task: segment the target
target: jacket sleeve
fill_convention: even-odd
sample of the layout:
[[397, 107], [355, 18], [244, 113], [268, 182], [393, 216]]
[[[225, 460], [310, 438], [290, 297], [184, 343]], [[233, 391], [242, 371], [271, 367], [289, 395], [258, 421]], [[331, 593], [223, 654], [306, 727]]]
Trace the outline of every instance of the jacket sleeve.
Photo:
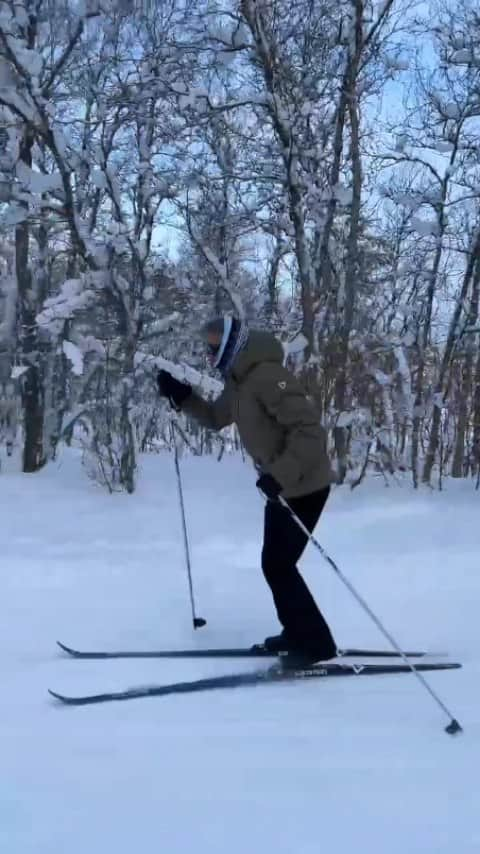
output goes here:
[[255, 395], [270, 417], [274, 419], [284, 430], [285, 441], [282, 450], [268, 462], [268, 470], [284, 488], [297, 483], [316, 466], [322, 455], [326, 454], [326, 436], [315, 407], [309, 400], [304, 389], [296, 377], [280, 365], [264, 364], [257, 369], [255, 377]]
[[182, 404], [182, 410], [193, 417], [203, 426], [212, 430], [219, 431], [232, 423], [233, 419], [230, 395], [227, 389], [224, 389], [219, 396], [213, 401], [207, 401], [194, 391]]

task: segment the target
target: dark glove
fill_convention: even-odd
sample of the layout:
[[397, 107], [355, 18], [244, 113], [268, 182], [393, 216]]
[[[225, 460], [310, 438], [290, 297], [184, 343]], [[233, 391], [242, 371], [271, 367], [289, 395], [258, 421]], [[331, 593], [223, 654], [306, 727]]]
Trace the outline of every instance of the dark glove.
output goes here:
[[282, 490], [282, 486], [277, 481], [271, 474], [263, 473], [257, 482], [256, 485], [270, 501], [276, 501]]
[[157, 383], [160, 395], [169, 399], [174, 406], [181, 407], [184, 402], [192, 393], [192, 389], [190, 385], [179, 381], [165, 370], [160, 370], [157, 376]]

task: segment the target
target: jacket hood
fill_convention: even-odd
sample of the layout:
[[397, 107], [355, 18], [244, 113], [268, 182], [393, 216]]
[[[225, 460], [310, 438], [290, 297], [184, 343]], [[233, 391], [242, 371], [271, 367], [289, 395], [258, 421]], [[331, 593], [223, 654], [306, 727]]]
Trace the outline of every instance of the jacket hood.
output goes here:
[[242, 381], [249, 372], [258, 364], [268, 362], [282, 364], [284, 359], [284, 353], [282, 345], [271, 333], [255, 330], [251, 330], [249, 334], [248, 342], [243, 350], [240, 351], [235, 360], [232, 367], [231, 374], [235, 380]]

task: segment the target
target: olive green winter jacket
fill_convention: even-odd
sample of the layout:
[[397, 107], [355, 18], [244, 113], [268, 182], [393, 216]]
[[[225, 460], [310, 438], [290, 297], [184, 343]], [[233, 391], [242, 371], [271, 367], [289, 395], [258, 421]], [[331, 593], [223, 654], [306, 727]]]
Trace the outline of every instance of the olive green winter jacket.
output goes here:
[[329, 485], [333, 479], [326, 448], [326, 437], [317, 412], [297, 378], [283, 367], [283, 349], [278, 340], [269, 333], [252, 330], [245, 348], [237, 355], [223, 391], [213, 403], [206, 401], [193, 391], [181, 407], [207, 428], [219, 430], [235, 422], [243, 445], [260, 469], [273, 475], [282, 487], [285, 498], [306, 495]]

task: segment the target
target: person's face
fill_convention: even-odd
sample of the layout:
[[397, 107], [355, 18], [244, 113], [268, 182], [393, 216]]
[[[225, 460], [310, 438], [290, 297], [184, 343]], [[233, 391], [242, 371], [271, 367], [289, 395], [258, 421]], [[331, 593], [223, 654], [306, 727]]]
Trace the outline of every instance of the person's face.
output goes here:
[[207, 337], [207, 356], [210, 363], [214, 363], [222, 338], [221, 333], [212, 332], [208, 332]]

